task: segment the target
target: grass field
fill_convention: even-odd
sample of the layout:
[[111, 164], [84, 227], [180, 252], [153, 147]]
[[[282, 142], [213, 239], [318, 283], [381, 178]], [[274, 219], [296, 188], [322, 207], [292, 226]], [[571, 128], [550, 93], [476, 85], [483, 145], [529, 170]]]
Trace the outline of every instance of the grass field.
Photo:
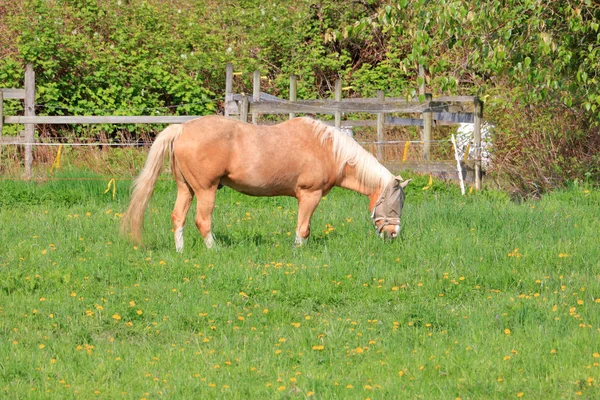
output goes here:
[[366, 197], [336, 189], [323, 200], [312, 221], [312, 235], [307, 247], [293, 248], [296, 214], [294, 198], [250, 198], [226, 189], [219, 191], [213, 229], [219, 245], [218, 250], [206, 251], [189, 214], [184, 254], [175, 253], [169, 218], [176, 192], [172, 180], [160, 181], [146, 221], [146, 246], [138, 248], [119, 236], [119, 221], [127, 204], [129, 182], [117, 181], [116, 197], [104, 192], [108, 180], [27, 182], [0, 181], [0, 398], [124, 398], [129, 399], [180, 398], [333, 398], [366, 399], [600, 398], [600, 191], [579, 186], [531, 202], [513, 203], [503, 194], [491, 191], [462, 197], [456, 188], [437, 181], [426, 191], [427, 179], [419, 176], [407, 190], [401, 238], [389, 244], [377, 238], [368, 215]]

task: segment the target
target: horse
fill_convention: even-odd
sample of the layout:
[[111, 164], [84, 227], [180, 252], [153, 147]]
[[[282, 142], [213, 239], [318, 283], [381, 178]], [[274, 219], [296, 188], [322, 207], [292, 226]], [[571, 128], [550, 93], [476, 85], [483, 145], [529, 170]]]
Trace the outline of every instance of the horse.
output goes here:
[[218, 189], [224, 185], [245, 194], [255, 196], [292, 196], [298, 200], [297, 223], [295, 245], [302, 246], [310, 236], [310, 220], [321, 199], [335, 186], [349, 189], [368, 196], [372, 221], [380, 237], [392, 239], [398, 236], [400, 229], [400, 219], [404, 202], [404, 189], [410, 181], [394, 175], [353, 139], [340, 131], [321, 122], [308, 117], [295, 118], [273, 126], [259, 126], [220, 116], [205, 116], [179, 124], [170, 125], [157, 136], [150, 149], [143, 169], [133, 183], [130, 204], [123, 218], [121, 227], [125, 234], [129, 233], [134, 242], [141, 243], [144, 214], [166, 157], [170, 158], [171, 171], [177, 184], [177, 198], [171, 215], [176, 251], [180, 252], [184, 249], [183, 230], [186, 216], [195, 195], [197, 200], [195, 223], [208, 249], [216, 243], [211, 229], [211, 218]]

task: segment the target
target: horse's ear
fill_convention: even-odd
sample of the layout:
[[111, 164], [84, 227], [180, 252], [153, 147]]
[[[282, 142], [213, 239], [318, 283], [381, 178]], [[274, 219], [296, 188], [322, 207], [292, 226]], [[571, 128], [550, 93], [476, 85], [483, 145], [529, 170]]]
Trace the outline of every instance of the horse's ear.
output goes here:
[[403, 189], [406, 188], [406, 187], [412, 179], [407, 179], [409, 180], [402, 181], [401, 180], [400, 185]]

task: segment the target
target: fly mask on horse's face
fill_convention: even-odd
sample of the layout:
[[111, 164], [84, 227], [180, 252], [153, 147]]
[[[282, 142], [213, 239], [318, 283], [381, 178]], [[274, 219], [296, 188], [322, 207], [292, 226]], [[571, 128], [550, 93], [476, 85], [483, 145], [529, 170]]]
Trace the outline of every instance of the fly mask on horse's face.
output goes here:
[[378, 234], [384, 237], [384, 235], [392, 239], [396, 237], [400, 231], [400, 223], [405, 196], [404, 189], [410, 181], [410, 179], [405, 181], [399, 176], [393, 179], [383, 190], [372, 211], [372, 219]]

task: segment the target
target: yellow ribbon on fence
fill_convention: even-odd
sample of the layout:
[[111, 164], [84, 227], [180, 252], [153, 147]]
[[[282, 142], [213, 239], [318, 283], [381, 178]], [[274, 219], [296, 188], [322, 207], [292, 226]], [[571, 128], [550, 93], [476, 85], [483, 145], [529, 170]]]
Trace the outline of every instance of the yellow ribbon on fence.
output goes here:
[[405, 162], [407, 158], [408, 152], [408, 150], [410, 146], [410, 141], [406, 141], [405, 145], [404, 146], [404, 150], [402, 158], [402, 162]]
[[60, 167], [60, 163], [62, 147], [62, 144], [60, 144], [58, 148], [57, 154], [55, 159], [51, 167], [50, 173], [51, 172], [55, 169], [59, 169]]
[[431, 187], [433, 183], [432, 175], [430, 173], [429, 180], [427, 186], [423, 187], [422, 190], [429, 190]]
[[468, 160], [470, 149], [470, 143], [468, 143], [465, 151], [464, 158], [465, 161]]
[[104, 194], [108, 193], [111, 189], [112, 186], [112, 198], [115, 199], [116, 193], [116, 180], [113, 178], [109, 180], [106, 190], [105, 189]]

